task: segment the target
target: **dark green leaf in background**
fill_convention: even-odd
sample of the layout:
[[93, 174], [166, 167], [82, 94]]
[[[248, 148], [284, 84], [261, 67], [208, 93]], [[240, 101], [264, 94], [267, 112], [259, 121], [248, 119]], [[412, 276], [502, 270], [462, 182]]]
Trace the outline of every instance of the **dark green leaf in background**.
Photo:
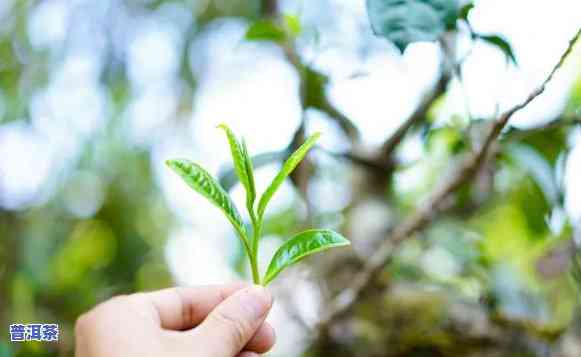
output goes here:
[[458, 18], [465, 21], [468, 21], [468, 17], [470, 13], [473, 9], [475, 5], [473, 3], [469, 3], [461, 7], [459, 13]]
[[250, 41], [270, 41], [280, 43], [282, 43], [299, 36], [302, 31], [302, 25], [298, 16], [288, 14], [281, 17], [280, 21], [270, 20], [259, 20], [251, 24], [246, 33], [245, 38]]
[[560, 193], [555, 177], [553, 168], [549, 162], [537, 151], [531, 146], [519, 143], [517, 144], [513, 144], [508, 147], [507, 153], [515, 163], [517, 165], [527, 172], [543, 192], [547, 201], [553, 205], [558, 204]]
[[373, 30], [376, 35], [384, 37], [391, 41], [402, 52], [410, 43], [421, 41], [435, 41], [448, 29], [454, 28], [459, 11], [458, 0], [367, 0], [367, 9], [370, 22]]
[[322, 251], [332, 248], [350, 245], [349, 241], [341, 235], [331, 230], [317, 230], [319, 229], [301, 232], [285, 242], [278, 250], [273, 257], [263, 280], [265, 286], [272, 281], [280, 272], [310, 255]]
[[508, 41], [499, 35], [487, 35], [475, 34], [476, 38], [496, 47], [504, 53], [508, 61], [509, 61], [516, 65], [517, 61], [513, 51], [512, 47]]
[[261, 20], [252, 24], [247, 31], [245, 36], [246, 40], [255, 41], [265, 41], [282, 42], [287, 39], [287, 34], [284, 28], [278, 24], [272, 21], [268, 20]]

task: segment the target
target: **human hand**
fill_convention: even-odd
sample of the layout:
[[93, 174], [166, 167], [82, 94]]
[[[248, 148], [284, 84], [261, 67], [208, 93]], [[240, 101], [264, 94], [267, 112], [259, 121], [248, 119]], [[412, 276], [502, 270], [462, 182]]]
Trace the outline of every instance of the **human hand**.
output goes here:
[[241, 284], [184, 288], [173, 288], [152, 292], [116, 297], [99, 305], [79, 318], [76, 325], [76, 357], [130, 357], [134, 356], [201, 357], [257, 357], [271, 348], [275, 340], [274, 329], [264, 321], [272, 305], [272, 297], [264, 287]]

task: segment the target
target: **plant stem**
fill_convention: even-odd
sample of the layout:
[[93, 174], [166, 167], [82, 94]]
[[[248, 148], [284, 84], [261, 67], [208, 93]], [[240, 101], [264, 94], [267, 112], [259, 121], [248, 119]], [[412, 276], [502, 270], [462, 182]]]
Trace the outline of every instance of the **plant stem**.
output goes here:
[[251, 217], [253, 228], [253, 235], [251, 243], [251, 252], [250, 262], [252, 271], [253, 279], [254, 284], [261, 285], [260, 274], [258, 268], [258, 256], [259, 240], [261, 227], [261, 223], [256, 218], [252, 212]]
[[259, 274], [257, 260], [255, 256], [253, 257], [252, 257], [250, 262], [252, 271], [253, 279], [254, 284], [261, 285], [260, 276]]

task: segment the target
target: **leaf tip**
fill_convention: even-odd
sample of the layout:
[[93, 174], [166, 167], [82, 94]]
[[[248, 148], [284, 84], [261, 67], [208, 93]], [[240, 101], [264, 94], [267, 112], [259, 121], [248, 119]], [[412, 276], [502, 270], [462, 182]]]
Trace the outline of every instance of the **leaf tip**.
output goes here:
[[190, 163], [188, 160], [184, 159], [169, 159], [165, 161], [166, 166], [178, 173], [186, 166]]
[[320, 132], [316, 132], [311, 135], [312, 140], [317, 141], [322, 135], [322, 133]]
[[178, 160], [174, 159], [167, 159], [165, 162], [166, 166], [171, 167], [169, 168], [174, 168], [177, 164]]

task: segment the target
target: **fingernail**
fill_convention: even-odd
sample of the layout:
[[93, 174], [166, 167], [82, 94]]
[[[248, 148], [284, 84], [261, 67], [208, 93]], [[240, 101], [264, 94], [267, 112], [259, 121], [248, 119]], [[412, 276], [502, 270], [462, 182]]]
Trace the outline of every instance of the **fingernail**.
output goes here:
[[244, 290], [240, 297], [240, 303], [244, 306], [249, 310], [255, 320], [263, 317], [270, 309], [272, 302], [272, 296], [265, 287], [255, 285], [251, 287]]

